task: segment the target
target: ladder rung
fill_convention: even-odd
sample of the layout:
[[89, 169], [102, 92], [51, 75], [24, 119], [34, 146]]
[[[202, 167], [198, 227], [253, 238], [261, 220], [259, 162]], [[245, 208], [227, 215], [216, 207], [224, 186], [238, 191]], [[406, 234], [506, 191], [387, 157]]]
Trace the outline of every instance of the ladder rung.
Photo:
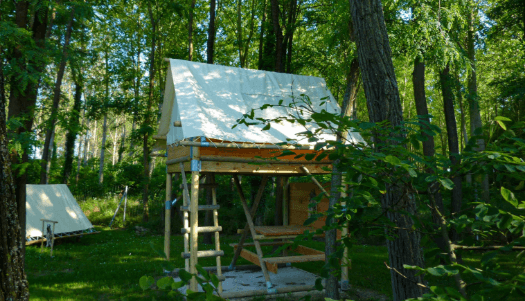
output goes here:
[[[207, 250], [205, 251], [199, 251], [197, 252], [197, 256], [198, 258], [211, 257], [224, 256], [224, 251]], [[190, 258], [191, 255], [192, 254], [183, 252], [184, 253], [181, 253], [182, 258], [186, 258], [184, 259]]]
[[[222, 226], [212, 227], [214, 226], [206, 226], [204, 227], [198, 227], [197, 230], [198, 233], [205, 233], [214, 232], [218, 232], [222, 231]], [[190, 228], [182, 228], [181, 231], [182, 234], [191, 233]]]
[[[204, 210], [216, 210], [220, 209], [220, 205], [202, 205], [198, 206], [198, 208], [199, 211]], [[182, 211], [190, 211], [189, 206], [182, 206], [180, 207]]]

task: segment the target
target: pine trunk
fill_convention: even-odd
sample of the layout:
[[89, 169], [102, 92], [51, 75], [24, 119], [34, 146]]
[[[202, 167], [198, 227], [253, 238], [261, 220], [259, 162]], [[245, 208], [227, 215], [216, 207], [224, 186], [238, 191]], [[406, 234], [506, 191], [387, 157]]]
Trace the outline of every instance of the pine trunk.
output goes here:
[[276, 42], [275, 47], [275, 69], [274, 71], [278, 72], [282, 72], [284, 71], [282, 63], [283, 63], [283, 39], [282, 30], [279, 21], [280, 10], [279, 7], [279, 0], [271, 0], [271, 13], [273, 28], [275, 35]]
[[[357, 50], [363, 85], [366, 97], [370, 122], [379, 122], [388, 120], [391, 127], [401, 125], [403, 118], [399, 92], [395, 75], [382, 7], [380, 0], [359, 1], [355, 0], [351, 2], [351, 11], [357, 45]], [[402, 266], [406, 264], [423, 267], [424, 263], [421, 250], [420, 235], [417, 231], [395, 230], [392, 236], [396, 239], [387, 240], [387, 244], [391, 268], [391, 279], [394, 301], [398, 301], [413, 298], [421, 297], [424, 291], [417, 283], [423, 283], [423, 277], [413, 270], [407, 270]], [[399, 211], [404, 211], [416, 216], [417, 212], [415, 199], [410, 193], [406, 194], [401, 189], [387, 184], [387, 192], [380, 198], [383, 209], [388, 210], [387, 216], [389, 220], [401, 229], [412, 229], [414, 222], [408, 215]], [[406, 276], [401, 276], [396, 271]]]
[[48, 150], [50, 145], [52, 132], [54, 132], [57, 119], [58, 111], [61, 95], [61, 87], [65, 70], [66, 64], [68, 59], [70, 38], [71, 38], [73, 21], [74, 17], [75, 7], [73, 6], [70, 13], [70, 18], [66, 30], [65, 39], [62, 51], [62, 55], [58, 71], [54, 89], [53, 100], [50, 119], [48, 122], [47, 131], [44, 146], [42, 158], [41, 167], [40, 184], [46, 184], [48, 176], [46, 166], [49, 160], [49, 154]]

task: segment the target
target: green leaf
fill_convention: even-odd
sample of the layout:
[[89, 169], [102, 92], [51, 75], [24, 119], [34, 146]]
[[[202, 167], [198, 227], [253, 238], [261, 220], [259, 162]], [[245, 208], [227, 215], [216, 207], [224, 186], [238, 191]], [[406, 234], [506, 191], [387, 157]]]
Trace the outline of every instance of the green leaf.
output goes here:
[[452, 190], [454, 185], [452, 181], [450, 179], [446, 178], [444, 179], [439, 179], [439, 180], [444, 187], [449, 190]]
[[385, 157], [384, 161], [393, 165], [398, 165], [402, 162], [398, 159], [399, 158], [389, 155]]
[[501, 194], [504, 199], [515, 207], [519, 206], [518, 205], [518, 201], [515, 197], [512, 191], [509, 190], [502, 186], [501, 189]]
[[411, 177], [417, 177], [417, 174], [415, 170], [411, 168], [409, 168], [408, 171]]
[[266, 126], [264, 126], [262, 130], [265, 131], [265, 130], [269, 130], [271, 126], [269, 122]]
[[219, 280], [217, 276], [215, 274], [211, 273], [210, 274], [211, 281], [215, 287], [218, 287], [219, 285]]
[[186, 284], [182, 281], [177, 281], [179, 282], [174, 282], [172, 285], [172, 290], [177, 290], [185, 285]]
[[315, 282], [315, 286], [316, 290], [321, 291], [323, 290], [322, 279], [323, 278], [317, 278]]
[[179, 276], [183, 282], [184, 281], [186, 283], [190, 281], [193, 276], [190, 273], [183, 269], [180, 269], [179, 272]]
[[507, 215], [503, 215], [497, 223], [498, 228], [504, 230], [502, 229], [507, 229], [511, 224], [512, 220], [513, 220], [511, 215], [505, 214]]
[[427, 271], [429, 273], [432, 275], [440, 277], [446, 275], [447, 273], [447, 272], [442, 265], [440, 265], [433, 268], [428, 268]]
[[506, 121], [511, 122], [512, 120], [506, 117], [500, 116], [496, 116], [495, 119], [497, 121]]
[[142, 290], [144, 291], [149, 289], [155, 282], [154, 278], [150, 276], [142, 276], [139, 280], [139, 284]]
[[309, 161], [313, 159], [314, 157], [315, 159], [316, 154], [308, 153], [310, 154], [306, 154], [305, 157], [305, 159]]
[[168, 276], [169, 277], [166, 277], [162, 278], [157, 281], [157, 287], [164, 290], [170, 287], [171, 287], [174, 282], [173, 278]]
[[496, 120], [496, 121], [500, 126], [501, 127], [505, 130], [507, 130], [506, 126], [505, 125], [502, 121]]

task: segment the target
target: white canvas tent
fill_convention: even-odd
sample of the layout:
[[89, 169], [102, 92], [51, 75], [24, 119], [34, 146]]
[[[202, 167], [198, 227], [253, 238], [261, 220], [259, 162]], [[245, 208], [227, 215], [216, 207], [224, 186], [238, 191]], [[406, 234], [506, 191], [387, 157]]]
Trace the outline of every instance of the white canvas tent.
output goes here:
[[94, 232], [93, 226], [81, 209], [68, 188], [66, 184], [59, 184], [55, 185], [26, 185], [26, 243], [38, 241], [42, 238], [42, 219], [57, 221], [55, 228], [55, 237], [60, 237], [91, 233]]
[[[164, 137], [167, 145], [193, 137], [204, 137], [236, 142], [275, 143], [287, 142], [287, 139], [294, 139], [301, 144], [311, 144], [305, 138], [301, 140], [297, 133], [305, 131], [305, 127], [297, 123], [284, 122], [280, 124], [273, 124], [270, 130], [262, 131], [263, 124], [247, 127], [243, 125], [232, 128], [243, 115], [266, 104], [277, 105], [281, 99], [286, 107], [293, 101], [300, 102], [302, 95], [307, 95], [316, 110], [325, 110], [331, 113], [339, 113], [340, 109], [336, 101], [326, 86], [325, 79], [314, 77], [246, 69], [171, 59], [168, 70], [161, 118], [157, 137]], [[285, 107], [274, 107], [255, 112], [255, 116], [268, 119], [297, 114], [296, 110]], [[350, 133], [348, 139], [354, 142], [364, 142], [357, 133]], [[334, 136], [328, 132], [322, 138], [335, 140]], [[181, 127], [172, 126], [175, 121], [181, 121]], [[316, 125], [306, 125], [310, 131], [316, 129]], [[164, 148], [160, 144], [157, 148]]]

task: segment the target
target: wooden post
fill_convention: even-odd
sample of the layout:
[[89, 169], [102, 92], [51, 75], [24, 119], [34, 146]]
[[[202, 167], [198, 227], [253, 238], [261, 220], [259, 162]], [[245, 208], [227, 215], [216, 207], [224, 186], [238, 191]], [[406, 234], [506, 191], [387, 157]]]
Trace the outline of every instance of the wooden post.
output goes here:
[[45, 223], [43, 219], [42, 222], [42, 228], [41, 243], [41, 248], [40, 252], [44, 251], [43, 250], [44, 242], [44, 237], [45, 237], [44, 233]]
[[55, 226], [56, 222], [53, 222], [53, 224], [51, 236], [51, 244], [50, 257], [52, 257], [54, 242], [54, 238]]
[[[341, 265], [341, 290], [349, 290], [349, 267], [351, 263], [348, 257], [348, 249], [345, 245]], [[341, 194], [341, 198], [347, 197], [347, 193], [348, 185], [345, 184], [345, 174], [342, 175], [343, 191]], [[342, 240], [348, 236], [348, 222], [345, 221], [343, 224], [342, 235]], [[346, 203], [345, 201], [341, 201], [341, 207], [345, 207]], [[345, 216], [342, 217], [345, 218]]]
[[[192, 168], [191, 179], [191, 189], [190, 212], [190, 220], [191, 224], [190, 229], [190, 273], [196, 275], [198, 272], [196, 268], [198, 261], [198, 205], [199, 183], [199, 172], [195, 167], [196, 163], [193, 162], [199, 162], [200, 157], [199, 148], [192, 146], [193, 157], [191, 164]], [[199, 291], [198, 290], [198, 285], [197, 281], [195, 277], [193, 277], [190, 282], [190, 289], [195, 292]]]
[[[256, 213], [261, 199], [264, 192], [264, 189], [268, 180], [268, 176], [266, 174], [262, 179], [260, 186], [251, 209], [250, 211], [250, 215], [253, 219]], [[245, 227], [240, 240], [236, 249], [231, 263], [229, 267], [230, 270], [234, 269], [237, 260], [243, 248], [244, 241], [245, 241], [249, 232], [249, 227], [248, 222]], [[233, 178], [235, 183], [235, 175]]]
[[[183, 206], [189, 206], [190, 197], [189, 196], [189, 191], [187, 186], [187, 182], [184, 169], [184, 163], [180, 162], [181, 172], [182, 181], [183, 195]], [[190, 252], [189, 245], [189, 234], [188, 232], [184, 232], [184, 250], [185, 254]], [[183, 229], [185, 229], [189, 228], [189, 215], [188, 211], [183, 211]], [[190, 259], [186, 257], [185, 262], [185, 270], [190, 273]]]
[[289, 181], [289, 177], [286, 177], [285, 179], [283, 191], [283, 208], [282, 206], [283, 214], [283, 226], [288, 226], [289, 224], [289, 192], [290, 194], [289, 188], [290, 186]]
[[166, 256], [166, 260], [169, 261], [170, 259], [170, 247], [171, 225], [171, 196], [172, 176], [169, 172], [166, 175], [166, 192], [165, 215], [165, 227], [164, 248], [164, 252]]
[[[217, 255], [216, 259], [217, 271], [217, 275], [220, 279], [222, 275], [221, 257]], [[216, 251], [220, 251], [220, 241], [219, 232], [215, 232], [215, 249]], [[213, 219], [214, 227], [218, 227], [219, 226], [218, 217], [218, 210], [213, 210]], [[216, 187], [212, 187], [212, 205], [217, 205], [216, 191]], [[206, 175], [210, 177], [210, 181], [208, 181], [212, 184], [215, 184], [215, 174], [210, 173], [210, 174]], [[218, 286], [219, 293], [222, 293], [223, 289], [222, 285], [222, 281], [219, 282], [219, 288]]]

